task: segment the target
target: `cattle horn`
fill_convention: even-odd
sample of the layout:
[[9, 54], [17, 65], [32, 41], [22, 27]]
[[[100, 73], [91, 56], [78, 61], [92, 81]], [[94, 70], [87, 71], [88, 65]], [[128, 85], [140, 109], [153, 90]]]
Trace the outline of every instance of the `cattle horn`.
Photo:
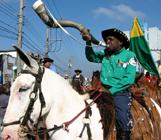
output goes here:
[[[47, 10], [44, 3], [40, 0], [37, 0], [33, 5], [32, 7], [37, 14], [42, 20], [46, 25], [52, 28], [61, 28], [58, 25], [53, 19], [47, 11]], [[80, 31], [81, 33], [89, 35], [87, 34], [89, 34], [91, 35], [92, 39], [91, 41], [93, 41], [91, 42], [97, 45], [105, 46], [104, 43], [101, 42], [96, 39], [94, 38], [96, 37], [92, 37], [94, 36], [90, 34], [89, 30], [79, 23], [73, 21], [63, 20], [57, 20], [58, 23], [63, 27], [71, 27], [76, 29]]]

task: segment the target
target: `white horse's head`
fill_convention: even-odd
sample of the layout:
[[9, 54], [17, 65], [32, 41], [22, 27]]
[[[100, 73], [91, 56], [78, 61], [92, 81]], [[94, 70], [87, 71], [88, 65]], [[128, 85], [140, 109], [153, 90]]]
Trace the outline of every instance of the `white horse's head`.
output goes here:
[[[28, 137], [25, 135], [30, 133], [33, 128], [33, 126], [37, 126], [39, 122], [40, 117], [44, 119], [45, 126], [48, 130], [54, 127], [54, 132], [53, 130], [49, 132], [50, 138], [54, 140], [76, 140], [80, 134], [82, 130], [84, 125], [82, 122], [86, 112], [82, 112], [74, 121], [69, 121], [81, 112], [81, 110], [85, 108], [85, 104], [82, 98], [72, 87], [64, 78], [52, 71], [41, 66], [32, 58], [16, 47], [16, 49], [20, 57], [24, 62], [25, 66], [21, 72], [12, 85], [11, 88], [9, 103], [7, 107], [6, 113], [4, 117], [3, 123], [2, 140], [24, 140]], [[98, 110], [95, 105], [92, 105], [94, 115], [90, 116], [91, 122], [90, 126], [91, 128], [92, 138], [95, 140], [99, 140], [103, 139], [102, 128], [100, 121], [100, 115]], [[73, 123], [69, 127], [70, 133], [62, 129], [64, 122], [68, 122]], [[83, 133], [82, 139], [87, 140], [88, 138], [87, 133]], [[59, 130], [55, 132], [55, 126], [61, 126]]]
[[15, 80], [11, 87], [11, 90], [10, 97], [8, 105], [4, 119], [2, 129], [3, 129], [2, 138], [6, 140], [11, 139], [18, 140], [20, 136], [22, 140], [23, 139], [24, 139], [27, 133], [30, 132], [33, 128], [33, 126], [37, 125], [40, 116], [42, 116], [48, 111], [42, 111], [43, 107], [45, 107], [45, 100], [43, 94], [41, 90], [42, 89], [41, 85], [42, 79], [44, 72], [44, 68], [38, 64], [38, 62], [22, 51], [20, 49], [16, 48], [17, 51], [21, 59], [25, 64], [23, 69], [19, 75]]

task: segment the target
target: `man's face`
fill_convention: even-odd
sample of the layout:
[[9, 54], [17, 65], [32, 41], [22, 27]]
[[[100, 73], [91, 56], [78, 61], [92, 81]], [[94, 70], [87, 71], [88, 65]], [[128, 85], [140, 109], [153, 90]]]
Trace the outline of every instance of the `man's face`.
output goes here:
[[78, 71], [77, 70], [76, 75], [80, 75], [80, 72]]
[[47, 62], [45, 64], [44, 62], [44, 66], [47, 68], [50, 68], [53, 63], [51, 62]]
[[108, 48], [108, 51], [113, 51], [120, 50], [122, 47], [122, 42], [120, 40], [113, 36], [108, 36], [105, 41], [105, 42], [108, 46], [107, 50]]

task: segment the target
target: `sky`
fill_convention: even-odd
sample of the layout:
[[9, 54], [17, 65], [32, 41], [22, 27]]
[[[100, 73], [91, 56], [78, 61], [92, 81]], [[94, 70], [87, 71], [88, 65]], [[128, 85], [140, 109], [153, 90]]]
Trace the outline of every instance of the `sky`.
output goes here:
[[[59, 20], [67, 20], [74, 21], [81, 24], [85, 27], [90, 30], [91, 34], [98, 40], [102, 40], [101, 31], [110, 28], [117, 28], [124, 31], [131, 30], [134, 17], [137, 17], [141, 23], [146, 22], [148, 25], [148, 27], [157, 27], [161, 30], [161, 15], [160, 17], [161, 9], [160, 11], [161, 0], [97, 0], [42, 0], [55, 18]], [[85, 43], [82, 39], [80, 32], [78, 30], [71, 28], [65, 28], [70, 34], [76, 38], [75, 40], [68, 35], [64, 33], [61, 29], [57, 29], [51, 28], [50, 31], [49, 57], [53, 58], [58, 72], [62, 75], [68, 74], [73, 76], [75, 68], [81, 69], [83, 74], [88, 77], [91, 77], [92, 72], [96, 70], [100, 70], [101, 64], [95, 64], [88, 61], [85, 56]], [[46, 40], [46, 26], [33, 10], [32, 7], [33, 3], [37, 0], [24, 0], [24, 9], [23, 38], [23, 42], [22, 49], [27, 52], [39, 53], [43, 58], [45, 54]], [[20, 0], [0, 0], [0, 50], [13, 50], [12, 44], [17, 45], [18, 24], [19, 6]], [[96, 46], [94, 49], [99, 50]]]

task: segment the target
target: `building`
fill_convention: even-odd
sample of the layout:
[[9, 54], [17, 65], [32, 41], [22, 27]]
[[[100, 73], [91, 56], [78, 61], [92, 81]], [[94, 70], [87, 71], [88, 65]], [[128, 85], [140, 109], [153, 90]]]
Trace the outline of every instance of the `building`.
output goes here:
[[149, 46], [152, 52], [152, 57], [153, 55], [154, 61], [155, 61], [157, 65], [160, 65], [156, 62], [159, 62], [161, 65], [161, 30], [158, 30], [160, 29], [156, 27], [153, 27], [149, 28], [147, 32], [148, 32], [147, 35], [147, 40], [149, 44]]
[[15, 73], [14, 72], [14, 66], [16, 66], [16, 54], [15, 50], [13, 51], [0, 51], [0, 84], [4, 84], [10, 82], [8, 83], [12, 83], [13, 82]]

